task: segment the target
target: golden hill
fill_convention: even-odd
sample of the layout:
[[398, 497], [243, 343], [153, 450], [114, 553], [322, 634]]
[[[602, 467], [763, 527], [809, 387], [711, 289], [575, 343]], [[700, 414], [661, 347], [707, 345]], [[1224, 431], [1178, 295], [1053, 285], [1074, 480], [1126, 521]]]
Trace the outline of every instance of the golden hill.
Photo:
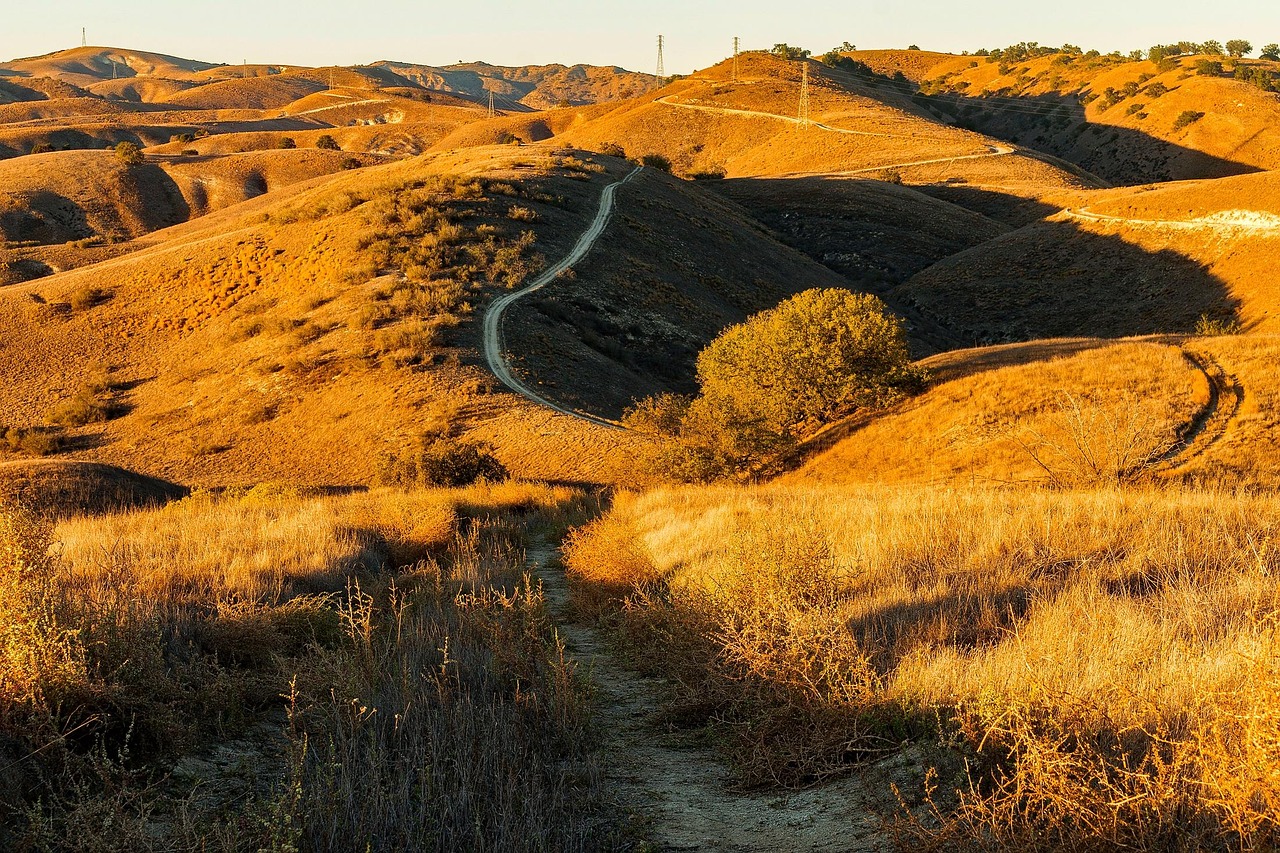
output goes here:
[[[1126, 183], [1224, 176], [1280, 167], [1280, 96], [1232, 76], [1236, 65], [1280, 75], [1280, 63], [1189, 55], [1170, 62], [1164, 70], [1154, 62], [1061, 53], [1016, 61], [991, 61], [983, 57], [956, 57], [933, 64], [916, 100], [963, 125], [1015, 143], [1053, 153], [1113, 182]], [[1220, 62], [1226, 70], [1208, 75], [1196, 73], [1198, 62]]]

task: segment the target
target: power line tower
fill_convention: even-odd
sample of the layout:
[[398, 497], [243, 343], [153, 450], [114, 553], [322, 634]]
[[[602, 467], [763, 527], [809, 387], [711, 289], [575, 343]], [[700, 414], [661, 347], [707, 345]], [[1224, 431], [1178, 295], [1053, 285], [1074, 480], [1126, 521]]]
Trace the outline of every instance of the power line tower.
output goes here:
[[733, 42], [733, 76], [732, 80], [734, 83], [738, 82], [739, 76], [740, 37], [734, 37]]
[[494, 94], [491, 89], [488, 94], [488, 118], [492, 119], [496, 115], [494, 99]]
[[807, 61], [801, 60], [803, 64], [802, 67], [802, 77], [799, 104], [798, 118], [802, 125], [807, 125], [810, 123], [809, 113], [810, 109], [809, 92], [809, 70]]
[[662, 87], [665, 76], [664, 53], [664, 35], [659, 35], [657, 40], [658, 46], [657, 66], [655, 77], [655, 89]]
[[87, 28], [82, 27], [82, 47], [87, 47]]

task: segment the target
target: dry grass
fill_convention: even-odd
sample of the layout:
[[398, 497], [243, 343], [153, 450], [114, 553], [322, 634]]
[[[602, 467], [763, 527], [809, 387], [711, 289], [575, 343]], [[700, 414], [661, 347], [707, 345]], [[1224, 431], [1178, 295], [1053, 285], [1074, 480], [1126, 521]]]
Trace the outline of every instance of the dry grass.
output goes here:
[[[584, 850], [613, 824], [600, 799], [584, 690], [558, 648], [537, 589], [523, 579], [522, 540], [529, 524], [562, 525], [587, 502], [573, 490], [510, 483], [447, 491], [384, 491], [328, 497], [268, 486], [217, 495], [202, 493], [159, 509], [65, 521], [55, 530], [11, 505], [0, 510], [0, 785], [11, 808], [0, 814], [0, 845], [10, 850], [379, 850], [506, 849], [526, 838], [542, 838], [546, 849]], [[196, 770], [202, 786], [183, 783], [214, 743], [241, 756], [229, 771]]]
[[[1025, 353], [1005, 366], [983, 370], [982, 351], [949, 356], [942, 368], [943, 378], [961, 373], [894, 411], [865, 423], [856, 422], [837, 428], [818, 443], [832, 446], [805, 465], [795, 478], [840, 482], [907, 481], [1013, 483], [1044, 482], [1068, 486], [1116, 483], [1139, 477], [1176, 444], [1211, 397], [1207, 380], [1177, 347], [1159, 343], [1104, 344], [1058, 359], [1049, 343], [1033, 362]], [[966, 362], [974, 372], [963, 376]]]
[[[1107, 490], [1065, 492], [863, 488], [776, 488], [661, 491], [620, 500], [607, 518], [581, 533], [567, 554], [577, 585], [613, 590], [632, 585], [619, 617], [638, 657], [676, 676], [687, 713], [717, 723], [745, 784], [810, 782], [890, 750], [905, 738], [941, 737], [968, 761], [969, 775], [943, 766], [932, 815], [899, 824], [904, 838], [939, 849], [1271, 849], [1280, 828], [1273, 763], [1280, 732], [1275, 711], [1276, 574], [1280, 516], [1269, 498], [1211, 493]], [[624, 543], [628, 559], [611, 560], [612, 543]]]

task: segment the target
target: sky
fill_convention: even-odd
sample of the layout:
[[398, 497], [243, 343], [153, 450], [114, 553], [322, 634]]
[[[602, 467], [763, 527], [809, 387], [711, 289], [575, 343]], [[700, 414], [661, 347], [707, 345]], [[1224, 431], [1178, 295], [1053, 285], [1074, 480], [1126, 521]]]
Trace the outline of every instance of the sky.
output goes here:
[[902, 48], [914, 43], [925, 49], [955, 52], [1027, 41], [1126, 51], [1169, 41], [1246, 38], [1256, 46], [1280, 40], [1280, 1], [1239, 0], [1223, 5], [1195, 0], [1076, 0], [1070, 3], [991, 0], [982, 3], [917, 0], [770, 2], [763, 0], [645, 0], [638, 2], [455, 0], [380, 0], [376, 3], [282, 0], [48, 0], [24, 3], [8, 0], [0, 19], [0, 61], [79, 46], [82, 26], [88, 29], [89, 44], [157, 52], [211, 62], [305, 65], [350, 65], [390, 59], [434, 65], [481, 60], [504, 65], [589, 63], [649, 72], [655, 69], [657, 35], [666, 36], [666, 73], [685, 73], [716, 63], [731, 53], [733, 36], [742, 37], [743, 50], [767, 48], [780, 41], [821, 52], [847, 40], [861, 48]]

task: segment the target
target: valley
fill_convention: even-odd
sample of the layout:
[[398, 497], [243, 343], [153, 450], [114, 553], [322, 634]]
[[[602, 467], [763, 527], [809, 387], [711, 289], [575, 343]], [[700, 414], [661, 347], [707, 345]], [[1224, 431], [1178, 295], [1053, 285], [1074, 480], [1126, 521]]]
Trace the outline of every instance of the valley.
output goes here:
[[780, 44], [668, 78], [599, 65], [223, 65], [137, 50], [89, 46], [0, 63], [0, 797], [0, 848], [31, 851], [754, 850], [1269, 850], [1280, 840], [1280, 677], [1275, 579], [1280, 542], [1280, 283], [1280, 59], [1231, 56], [1212, 42], [1110, 54], [1026, 43], [977, 54], [855, 48], [815, 56]]

